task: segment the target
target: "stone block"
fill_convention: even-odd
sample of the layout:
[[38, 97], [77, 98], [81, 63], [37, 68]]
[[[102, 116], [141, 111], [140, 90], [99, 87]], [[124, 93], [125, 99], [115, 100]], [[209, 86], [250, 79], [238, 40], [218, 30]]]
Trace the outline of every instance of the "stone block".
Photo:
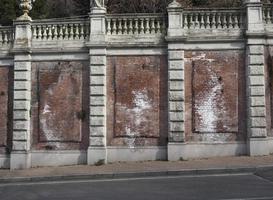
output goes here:
[[105, 126], [106, 121], [105, 123], [105, 117], [90, 117], [90, 125], [93, 126]]
[[260, 45], [250, 45], [249, 48], [249, 53], [253, 55], [254, 54], [260, 54], [260, 55], [264, 53], [264, 46]]
[[105, 76], [92, 76], [90, 77], [91, 83], [91, 85], [99, 85], [104, 86], [106, 84], [106, 80]]
[[31, 73], [28, 71], [15, 71], [14, 74], [14, 80], [17, 81], [15, 80], [24, 81], [30, 81], [31, 79]]
[[14, 100], [30, 100], [31, 98], [31, 92], [29, 91], [14, 91]]
[[180, 112], [169, 112], [169, 120], [172, 122], [180, 122], [178, 121], [183, 122], [184, 120], [184, 114]]
[[93, 106], [91, 105], [98, 106], [104, 106], [106, 103], [106, 97], [104, 96], [91, 96], [90, 99], [90, 105]]
[[23, 101], [14, 101], [14, 110], [30, 110], [31, 103], [29, 102], [31, 101], [27, 101], [21, 100]]
[[15, 81], [14, 84], [14, 90], [29, 90], [30, 92], [31, 88], [31, 82], [29, 81]]
[[252, 86], [263, 86], [265, 83], [264, 76], [250, 76], [249, 79], [249, 84]]
[[264, 64], [264, 56], [262, 55], [250, 55], [249, 58], [249, 64], [252, 65], [259, 65]]
[[17, 141], [13, 140], [13, 144], [12, 147], [13, 145], [13, 150], [20, 151], [22, 151], [27, 150], [27, 146], [28, 146], [26, 141]]
[[30, 129], [30, 122], [28, 121], [14, 121], [13, 124], [13, 129], [16, 130], [22, 130], [29, 131]]
[[16, 120], [26, 120], [30, 119], [30, 113], [29, 111], [21, 110], [15, 110], [13, 113], [13, 118]]
[[105, 112], [106, 110], [104, 106], [91, 106], [90, 109], [90, 115], [93, 116], [105, 116]]
[[265, 106], [265, 97], [263, 96], [259, 97], [251, 97], [250, 100], [250, 105], [254, 107], [259, 106]]
[[264, 127], [265, 129], [266, 125], [266, 121], [265, 117], [251, 117], [250, 120], [250, 126], [253, 127]]
[[265, 96], [265, 87], [263, 86], [252, 86], [251, 88], [250, 86], [249, 95], [252, 96]]
[[26, 141], [28, 138], [28, 132], [26, 131], [13, 131], [13, 140], [15, 140]]
[[105, 75], [106, 73], [106, 67], [104, 66], [99, 66], [91, 65], [90, 72], [91, 76], [94, 75]]
[[105, 67], [106, 63], [106, 56], [91, 56], [90, 60], [91, 66], [94, 65], [104, 65]]
[[180, 101], [177, 101], [173, 102], [169, 102], [169, 111], [177, 112], [181, 112], [181, 114], [183, 110], [184, 112], [184, 102]]
[[89, 165], [93, 165], [99, 162], [102, 162], [107, 163], [107, 152], [105, 147], [101, 148], [95, 147], [89, 147], [87, 155], [87, 164]]
[[169, 60], [179, 60], [184, 59], [184, 51], [169, 51], [168, 54]]
[[180, 91], [170, 91], [169, 94], [169, 100], [172, 101], [184, 101], [184, 92]]
[[184, 71], [182, 70], [178, 70], [174, 71], [169, 71], [169, 80], [170, 80], [173, 81], [171, 80], [177, 81], [178, 80], [183, 81], [184, 79]]
[[184, 81], [169, 81], [169, 90], [174, 91], [183, 91], [184, 89]]
[[93, 136], [98, 136], [102, 137], [106, 135], [106, 131], [105, 127], [96, 127], [98, 126], [95, 127], [91, 126], [90, 129], [90, 135]]
[[91, 86], [90, 89], [90, 94], [93, 95], [105, 95], [106, 91], [106, 87], [104, 86]]
[[267, 133], [266, 128], [250, 128], [250, 137], [266, 137], [267, 135]]
[[31, 71], [31, 62], [14, 62], [14, 70], [17, 71]]
[[180, 60], [176, 60], [172, 61], [169, 61], [169, 70], [175, 69], [174, 70], [180, 69], [184, 69], [184, 61], [183, 60], [179, 61]]
[[265, 117], [266, 115], [266, 111], [265, 107], [251, 107], [250, 110], [250, 115], [253, 117]]
[[106, 142], [104, 137], [91, 137], [90, 140], [90, 144], [91, 148], [92, 146], [96, 147], [96, 146], [100, 147], [105, 146], [105, 144]]
[[263, 65], [250, 65], [248, 69], [249, 71], [249, 75], [264, 75], [265, 72], [264, 67]]
[[169, 125], [169, 131], [174, 132], [184, 132], [185, 129], [184, 124], [183, 122], [170, 122]]

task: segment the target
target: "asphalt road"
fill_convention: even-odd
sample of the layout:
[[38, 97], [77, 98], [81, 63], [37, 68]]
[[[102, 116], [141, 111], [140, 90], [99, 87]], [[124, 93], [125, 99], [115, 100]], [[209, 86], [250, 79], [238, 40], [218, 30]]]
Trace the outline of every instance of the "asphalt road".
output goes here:
[[194, 199], [198, 200], [231, 199], [246, 199], [250, 200], [254, 199], [261, 200], [273, 199], [273, 180], [267, 179], [267, 176], [271, 177], [273, 172], [261, 173], [258, 176], [250, 174], [230, 175], [219, 175], [176, 177], [158, 177], [105, 180], [51, 182], [27, 183], [0, 184], [0, 199], [3, 200], [86, 200], [181, 200], [189, 200]]

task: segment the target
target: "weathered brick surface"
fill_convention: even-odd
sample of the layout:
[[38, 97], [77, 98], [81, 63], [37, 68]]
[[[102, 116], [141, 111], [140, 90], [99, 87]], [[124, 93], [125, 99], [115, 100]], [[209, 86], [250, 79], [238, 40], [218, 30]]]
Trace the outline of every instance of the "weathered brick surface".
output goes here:
[[88, 108], [89, 110], [88, 99], [89, 92], [88, 85], [88, 72], [85, 71], [88, 69], [88, 63], [74, 62], [43, 62], [39, 63], [33, 63], [32, 76], [33, 91], [32, 92], [33, 98], [32, 105], [33, 119], [33, 148], [40, 149], [86, 149], [88, 145]]
[[244, 123], [245, 112], [244, 81], [244, 51], [197, 51], [191, 52], [189, 51], [185, 53], [185, 73], [187, 74], [185, 77], [185, 102], [186, 106], [185, 117], [186, 122], [185, 126], [186, 132], [186, 140], [191, 141], [198, 141], [221, 142], [238, 140], [242, 140], [245, 138]]
[[107, 65], [108, 83], [108, 128], [107, 132], [109, 145], [126, 145], [131, 147], [138, 146], [161, 145], [166, 145], [167, 137], [167, 128], [168, 126], [167, 117], [167, 62], [165, 56], [119, 56], [117, 57], [108, 57], [108, 67]]
[[8, 132], [9, 134], [8, 127], [8, 111], [9, 91], [9, 68], [7, 67], [0, 67], [0, 154], [3, 153], [5, 153], [5, 148], [7, 147], [8, 143]]

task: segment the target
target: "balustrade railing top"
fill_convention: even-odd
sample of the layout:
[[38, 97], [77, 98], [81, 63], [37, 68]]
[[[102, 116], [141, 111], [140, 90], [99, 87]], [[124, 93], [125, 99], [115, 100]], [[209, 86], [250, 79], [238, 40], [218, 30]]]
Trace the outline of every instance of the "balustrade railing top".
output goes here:
[[166, 22], [166, 16], [162, 14], [119, 14], [121, 15], [116, 14], [114, 15], [107, 15], [106, 20], [106, 29], [107, 35], [138, 35], [161, 34], [165, 34], [167, 29]]
[[84, 40], [88, 38], [90, 30], [89, 25], [89, 19], [81, 18], [74, 18], [72, 19], [58, 19], [38, 20], [34, 20], [32, 24], [32, 39], [35, 40]]
[[240, 29], [244, 28], [245, 16], [245, 10], [238, 8], [240, 9], [207, 9], [201, 8], [203, 9], [198, 9], [194, 8], [196, 9], [187, 9], [183, 10], [183, 29]]
[[11, 44], [13, 42], [14, 38], [14, 31], [13, 27], [7, 26], [3, 27], [0, 27], [0, 45], [4, 45]]

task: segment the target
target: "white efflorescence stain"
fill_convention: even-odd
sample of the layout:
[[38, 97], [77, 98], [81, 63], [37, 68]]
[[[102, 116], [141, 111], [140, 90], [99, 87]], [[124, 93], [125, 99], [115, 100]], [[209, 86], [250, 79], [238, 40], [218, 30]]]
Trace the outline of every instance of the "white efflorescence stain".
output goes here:
[[127, 137], [125, 141], [129, 148], [135, 148], [136, 144], [136, 138], [140, 136], [141, 125], [147, 121], [146, 116], [145, 118], [145, 113], [149, 112], [149, 111], [152, 107], [152, 102], [149, 98], [147, 89], [145, 89], [141, 91], [134, 91], [132, 92], [133, 96], [133, 103], [134, 107], [132, 108], [123, 108], [125, 109], [126, 117], [127, 115], [130, 120], [129, 121], [134, 123], [127, 124], [125, 128], [125, 134]]

